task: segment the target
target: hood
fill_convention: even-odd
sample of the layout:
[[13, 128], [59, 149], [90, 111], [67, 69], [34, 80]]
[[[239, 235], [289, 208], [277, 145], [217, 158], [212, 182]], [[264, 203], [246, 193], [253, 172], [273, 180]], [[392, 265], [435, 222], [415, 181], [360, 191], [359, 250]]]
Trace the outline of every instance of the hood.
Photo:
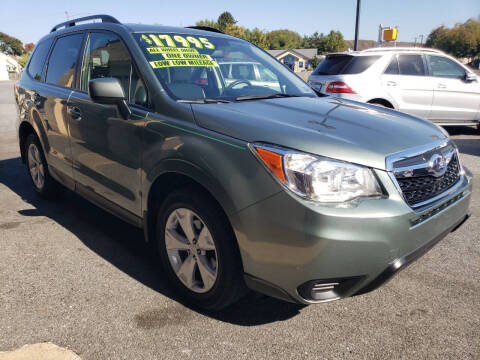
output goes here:
[[427, 121], [392, 110], [380, 108], [375, 106], [339, 98], [324, 98], [294, 97], [284, 98], [246, 101], [221, 104], [192, 104], [195, 119], [201, 127], [248, 142], [260, 142], [273, 144], [323, 156], [385, 170], [385, 157], [389, 155], [415, 147], [435, 142], [447, 136], [435, 125]]

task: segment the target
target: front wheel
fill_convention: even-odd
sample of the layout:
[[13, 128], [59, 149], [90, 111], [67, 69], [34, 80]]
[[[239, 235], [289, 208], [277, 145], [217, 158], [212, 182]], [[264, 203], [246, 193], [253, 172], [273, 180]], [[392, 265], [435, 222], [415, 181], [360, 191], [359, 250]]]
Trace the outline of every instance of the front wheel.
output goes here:
[[209, 310], [219, 310], [238, 300], [244, 292], [243, 272], [235, 237], [227, 218], [216, 202], [206, 194], [192, 188], [187, 188], [170, 193], [158, 210], [156, 233], [160, 257], [168, 279], [182, 297], [190, 303], [201, 308]]

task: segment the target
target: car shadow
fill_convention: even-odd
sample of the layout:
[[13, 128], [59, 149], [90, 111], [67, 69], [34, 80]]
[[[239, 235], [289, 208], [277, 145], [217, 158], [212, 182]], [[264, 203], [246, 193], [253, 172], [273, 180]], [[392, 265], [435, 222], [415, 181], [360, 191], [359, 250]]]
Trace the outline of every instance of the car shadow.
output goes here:
[[162, 275], [159, 262], [143, 239], [143, 231], [121, 220], [87, 201], [71, 191], [67, 191], [61, 198], [55, 201], [48, 201], [40, 198], [34, 191], [27, 175], [23, 164], [19, 157], [0, 161], [0, 181], [34, 208], [18, 211], [21, 215], [31, 217], [44, 216], [53, 220], [75, 235], [91, 250], [134, 279], [194, 311], [221, 321], [243, 326], [253, 326], [286, 320], [299, 314], [304, 305], [290, 303], [253, 293], [250, 293], [237, 303], [219, 312], [205, 312], [192, 306], [178, 298]]
[[445, 127], [445, 128], [451, 136], [456, 136], [467, 135], [476, 136], [476, 138], [455, 138], [453, 139], [458, 148], [461, 153], [476, 156], [480, 156], [480, 140], [478, 137], [480, 134], [479, 130], [473, 127], [461, 126], [453, 126], [449, 127]]

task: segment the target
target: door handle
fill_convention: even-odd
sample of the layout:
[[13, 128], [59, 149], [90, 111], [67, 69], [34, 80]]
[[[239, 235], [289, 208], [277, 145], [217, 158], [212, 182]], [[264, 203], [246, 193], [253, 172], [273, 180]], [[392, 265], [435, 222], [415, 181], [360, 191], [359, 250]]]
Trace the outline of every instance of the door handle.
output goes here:
[[69, 107], [68, 109], [68, 113], [71, 115], [72, 119], [77, 120], [77, 121], [81, 120], [82, 113], [81, 112], [79, 108], [75, 107]]
[[437, 88], [441, 89], [445, 89], [447, 86], [445, 84], [439, 83], [438, 85], [437, 83]]
[[394, 81], [387, 81], [387, 86], [397, 86], [397, 83]]

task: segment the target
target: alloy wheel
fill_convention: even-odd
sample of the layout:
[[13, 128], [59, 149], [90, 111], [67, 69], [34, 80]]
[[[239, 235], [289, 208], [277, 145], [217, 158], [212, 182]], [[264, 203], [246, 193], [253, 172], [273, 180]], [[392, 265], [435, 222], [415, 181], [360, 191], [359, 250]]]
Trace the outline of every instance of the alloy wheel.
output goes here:
[[218, 272], [217, 251], [210, 231], [204, 221], [192, 210], [184, 208], [176, 208], [168, 217], [165, 229], [165, 244], [169, 261], [176, 275], [183, 284], [190, 290], [197, 293], [204, 293], [209, 291], [214, 285], [216, 281]]
[[45, 169], [43, 163], [41, 159], [40, 152], [36, 144], [31, 143], [28, 148], [27, 157], [29, 170], [32, 180], [34, 184], [38, 189], [42, 189], [45, 183]]

